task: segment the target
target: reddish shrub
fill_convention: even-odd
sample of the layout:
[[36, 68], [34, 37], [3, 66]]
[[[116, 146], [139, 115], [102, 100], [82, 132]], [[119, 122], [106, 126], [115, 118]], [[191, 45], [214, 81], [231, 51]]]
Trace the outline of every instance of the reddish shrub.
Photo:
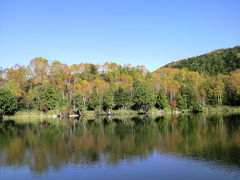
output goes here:
[[172, 108], [176, 108], [177, 107], [177, 103], [174, 99], [170, 104]]

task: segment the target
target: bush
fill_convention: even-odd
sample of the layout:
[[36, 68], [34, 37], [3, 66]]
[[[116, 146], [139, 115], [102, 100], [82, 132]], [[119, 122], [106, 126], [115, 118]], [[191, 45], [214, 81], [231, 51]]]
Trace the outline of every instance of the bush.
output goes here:
[[204, 111], [203, 110], [203, 108], [202, 104], [198, 103], [199, 104], [196, 104], [191, 107], [191, 111], [195, 113], [200, 112]]

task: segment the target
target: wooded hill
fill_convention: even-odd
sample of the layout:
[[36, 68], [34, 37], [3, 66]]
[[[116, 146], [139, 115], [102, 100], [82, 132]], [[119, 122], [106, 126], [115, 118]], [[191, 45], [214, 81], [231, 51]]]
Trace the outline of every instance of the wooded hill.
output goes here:
[[170, 63], [164, 66], [166, 68], [177, 68], [179, 69], [186, 68], [190, 71], [196, 71], [200, 73], [201, 74], [211, 75], [216, 75], [220, 73], [225, 75], [230, 73], [230, 72], [240, 68], [240, 46], [237, 46], [232, 48], [222, 49], [217, 50], [198, 56], [185, 59]]

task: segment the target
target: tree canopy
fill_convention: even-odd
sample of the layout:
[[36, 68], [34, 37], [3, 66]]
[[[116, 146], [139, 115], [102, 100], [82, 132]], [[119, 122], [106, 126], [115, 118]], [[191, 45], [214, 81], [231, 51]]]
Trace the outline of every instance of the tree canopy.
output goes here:
[[197, 71], [197, 72], [209, 75], [216, 75], [220, 73], [223, 74], [229, 74], [230, 72], [240, 68], [240, 46], [237, 46], [233, 48], [222, 49], [216, 50], [212, 52], [198, 56], [173, 62], [164, 66], [165, 67], [174, 68], [178, 68], [183, 69], [181, 68], [186, 68], [190, 71]]
[[[167, 65], [167, 68], [160, 68], [153, 72], [149, 72], [144, 66], [133, 66], [129, 64], [121, 65], [109, 62], [99, 65], [84, 63], [69, 65], [56, 61], [51, 62], [44, 58], [40, 57], [33, 59], [28, 66], [24, 66], [16, 65], [10, 68], [0, 68], [0, 88], [2, 92], [2, 101], [1, 114], [13, 114], [16, 110], [25, 109], [49, 109], [47, 110], [62, 109], [70, 106], [74, 109], [90, 110], [125, 109], [143, 110], [147, 111], [151, 108], [165, 109], [170, 108], [183, 110], [187, 109], [195, 111], [206, 105], [210, 105], [217, 106], [221, 105], [240, 106], [240, 72], [237, 68], [240, 63], [237, 63], [239, 58], [239, 47], [222, 50], [207, 54], [200, 57], [193, 66], [199, 69], [186, 68], [182, 66], [175, 64]], [[218, 71], [214, 71], [210, 72], [205, 66], [212, 61], [210, 57], [220, 59], [229, 63], [224, 65], [225, 70], [221, 66], [217, 66]], [[9, 107], [5, 107], [4, 101], [8, 102]], [[190, 59], [185, 61], [188, 63], [194, 61]], [[203, 62], [203, 66], [199, 65]], [[225, 74], [217, 74], [221, 72]], [[206, 72], [202, 71], [204, 68]]]

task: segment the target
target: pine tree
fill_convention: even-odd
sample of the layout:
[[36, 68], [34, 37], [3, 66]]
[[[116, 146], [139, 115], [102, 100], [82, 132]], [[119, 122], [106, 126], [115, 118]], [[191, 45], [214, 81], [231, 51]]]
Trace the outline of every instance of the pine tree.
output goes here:
[[95, 110], [100, 109], [101, 105], [100, 98], [97, 92], [96, 88], [95, 87], [92, 94], [89, 98], [88, 101], [88, 109], [91, 110]]
[[114, 94], [114, 101], [116, 105], [116, 108], [122, 108], [124, 109], [130, 106], [131, 106], [132, 103], [131, 98], [131, 94], [124, 89], [125, 88], [119, 87], [115, 93]]
[[75, 108], [82, 110], [84, 108], [84, 104], [83, 97], [80, 93], [76, 93], [73, 99], [74, 103], [73, 106], [74, 104]]
[[170, 107], [169, 104], [167, 97], [163, 89], [160, 89], [157, 95], [156, 100], [156, 104], [157, 108], [162, 109], [168, 108]]
[[103, 110], [112, 109], [114, 106], [114, 94], [112, 90], [112, 89], [109, 88], [104, 94], [103, 99]]
[[176, 97], [177, 107], [181, 110], [187, 109], [187, 99], [179, 93], [179, 95], [178, 93]]
[[64, 105], [65, 104], [64, 100], [61, 95], [61, 94], [56, 91], [55, 88], [49, 85], [47, 85], [45, 89], [45, 92], [44, 90], [40, 97], [40, 107], [45, 106], [50, 110], [52, 110], [58, 107], [60, 107]]
[[148, 82], [144, 82], [136, 81], [134, 84], [134, 90], [133, 94], [134, 96], [133, 100], [135, 104], [134, 105], [136, 109], [141, 109], [145, 111], [148, 111], [155, 103], [155, 97], [152, 85]]
[[17, 102], [16, 98], [15, 97], [11, 92], [9, 89], [1, 88], [0, 91], [0, 117], [6, 115], [14, 115], [18, 109]]

